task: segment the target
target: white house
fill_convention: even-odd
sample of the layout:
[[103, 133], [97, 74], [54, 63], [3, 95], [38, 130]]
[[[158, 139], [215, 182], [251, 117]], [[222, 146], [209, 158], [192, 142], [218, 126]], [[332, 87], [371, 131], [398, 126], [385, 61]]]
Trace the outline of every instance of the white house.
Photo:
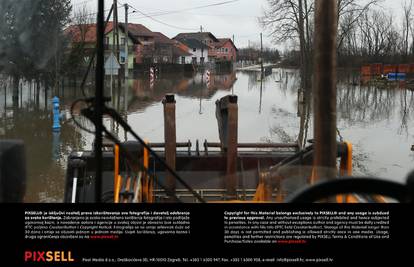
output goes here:
[[181, 57], [181, 63], [185, 62], [185, 64], [201, 64], [209, 62], [209, 59], [208, 55], [209, 47], [200, 41], [196, 39], [178, 39], [178, 40], [189, 48], [188, 51], [191, 55]]

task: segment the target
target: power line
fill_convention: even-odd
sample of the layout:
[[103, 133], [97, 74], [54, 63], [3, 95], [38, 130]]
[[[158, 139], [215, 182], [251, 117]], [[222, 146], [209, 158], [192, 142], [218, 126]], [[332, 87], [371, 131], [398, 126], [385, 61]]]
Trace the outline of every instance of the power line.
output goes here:
[[[160, 10], [160, 12], [145, 13], [132, 6], [129, 3], [128, 6], [135, 10], [129, 13], [131, 15], [139, 13], [142, 16], [135, 19], [147, 18], [164, 25], [170, 27], [182, 30], [198, 30], [198, 28], [190, 28], [182, 27], [170, 24], [154, 18], [154, 17], [167, 15], [179, 13], [189, 13], [187, 11], [208, 8], [208, 7], [219, 6], [234, 3], [241, 0], [231, 0], [229, 1], [225, 1], [211, 4], [207, 5], [193, 7], [189, 8], [173, 10], [169, 11], [164, 11]], [[72, 17], [72, 20], [82, 16], [89, 17], [96, 16], [98, 12], [93, 12], [95, 13], [91, 13]], [[193, 15], [210, 16], [233, 16], [231, 15], [217, 15], [197, 14]], [[86, 0], [82, 2], [74, 5], [84, 4], [93, 0]], [[122, 8], [122, 4], [117, 6]], [[106, 12], [110, 10], [109, 9], [104, 11]], [[236, 16], [238, 15], [233, 15]]]
[[[226, 17], [245, 18], [249, 18], [249, 19], [253, 18], [257, 18], [257, 16], [245, 15], [227, 14], [208, 14], [196, 13], [183, 11], [179, 13], [181, 13], [190, 14], [196, 16], [218, 17]], [[167, 13], [159, 13], [155, 12], [153, 13], [146, 13], [149, 15], [153, 17], [164, 16], [173, 14], [179, 12]], [[135, 17], [135, 19], [138, 19], [145, 18], [145, 16], [140, 16], [142, 17]]]
[[166, 23], [157, 19], [156, 19], [149, 15], [143, 12], [128, 4], [128, 6], [135, 10], [137, 12], [138, 12], [144, 16], [154, 21], [164, 25], [170, 27], [182, 30], [192, 30], [190, 31], [198, 30], [198, 28], [189, 28], [181, 27]]
[[[94, 13], [82, 14], [81, 14], [77, 16], [73, 16], [72, 19], [75, 19], [81, 17], [96, 17], [98, 13], [96, 12], [92, 12]], [[111, 10], [112, 9], [108, 9], [104, 10], [104, 12], [107, 12]], [[124, 5], [118, 5], [118, 7], [122, 7]]]
[[245, 15], [228, 14], [206, 14], [198, 13], [186, 12], [182, 12], [185, 13], [190, 14], [198, 16], [204, 16], [221, 17], [229, 17], [246, 18], [257, 18], [257, 16]]
[[240, 1], [241, 0], [233, 0], [229, 1], [226, 1], [212, 4], [200, 6], [193, 7], [189, 8], [173, 10], [169, 11], [164, 11], [160, 10], [160, 12], [157, 12], [149, 13], [147, 14], [153, 17], [156, 16], [161, 16], [173, 14], [177, 13], [181, 13], [185, 11], [189, 11], [193, 10], [202, 9], [215, 6], [219, 6], [228, 4]]
[[[172, 14], [181, 13], [186, 13], [185, 11], [195, 10], [200, 9], [216, 6], [219, 6], [228, 4], [240, 1], [241, 0], [231, 0], [229, 1], [225, 1], [211, 4], [207, 5], [193, 7], [189, 8], [166, 11], [161, 10], [158, 12], [145, 13], [132, 6], [128, 4], [128, 6], [129, 6], [141, 14], [142, 16], [135, 19], [148, 18], [152, 19], [159, 23], [175, 28], [189, 30], [195, 30], [193, 29], [175, 26], [161, 21], [153, 19], [153, 17], [163, 16]], [[193, 15], [210, 16], [231, 16], [240, 17], [237, 15], [215, 15], [199, 14], [195, 14]], [[78, 18], [76, 17], [84, 16], [89, 17], [98, 15], [97, 14], [97, 12], [93, 12], [95, 13], [91, 13], [74, 17], [72, 18]], [[85, 1], [71, 5], [73, 6], [87, 3], [88, 2], [93, 1], [91, 0], [85, 0]], [[128, 14], [138, 14], [135, 12], [131, 12]], [[122, 8], [123, 3], [117, 6]], [[248, 16], [239, 16], [242, 17], [250, 17]], [[106, 12], [110, 10], [109, 9], [104, 11]]]

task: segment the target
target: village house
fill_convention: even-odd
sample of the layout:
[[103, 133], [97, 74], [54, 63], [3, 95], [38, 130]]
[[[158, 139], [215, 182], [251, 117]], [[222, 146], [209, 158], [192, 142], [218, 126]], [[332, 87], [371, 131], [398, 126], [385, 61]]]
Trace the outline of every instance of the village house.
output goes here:
[[[194, 33], [181, 33], [172, 39], [174, 39], [184, 43], [189, 42], [188, 40], [196, 40], [205, 44], [208, 48], [204, 47], [202, 50], [202, 58], [204, 58], [203, 62], [229, 61], [235, 62], [237, 59], [237, 52], [238, 50], [234, 44], [231, 39], [227, 38], [218, 39], [210, 32], [196, 32]], [[199, 47], [198, 42], [190, 41], [191, 44], [198, 47], [189, 47], [193, 49]], [[193, 56], [197, 58], [197, 62], [201, 63], [201, 58], [199, 59], [199, 55], [196, 54]], [[194, 52], [198, 52], [195, 49]]]
[[[85, 24], [81, 25], [72, 25], [68, 27], [65, 31], [66, 36], [68, 36], [70, 40], [70, 48], [73, 49], [76, 47], [81, 47], [85, 52], [85, 63], [88, 62], [90, 57], [95, 50], [96, 42], [96, 24]], [[105, 49], [105, 58], [108, 58], [115, 49], [113, 41], [115, 35], [113, 29], [113, 22], [108, 22], [106, 26], [105, 33], [104, 41]], [[129, 34], [128, 41], [128, 68], [133, 69], [135, 57], [135, 53], [134, 52], [138, 47], [143, 45], [142, 43], [136, 40]], [[125, 32], [122, 30], [118, 31], [119, 39], [119, 47], [120, 51], [118, 60], [121, 65], [125, 65], [125, 45], [126, 39]]]
[[204, 58], [204, 62], [214, 62], [216, 57], [215, 48], [214, 50], [215, 44], [220, 41], [211, 33], [209, 32], [197, 32], [193, 33], [181, 33], [176, 36], [177, 37], [172, 38], [181, 42], [184, 40], [193, 39], [197, 40], [207, 46], [207, 49], [203, 50], [202, 57]]
[[182, 58], [188, 57], [192, 55], [192, 54], [188, 52], [188, 47], [183, 44], [180, 44], [176, 41], [169, 38], [163, 34], [159, 32], [154, 32], [155, 42], [155, 46], [153, 60], [154, 63], [182, 64], [186, 64], [185, 59], [183, 62]]
[[[155, 46], [155, 38], [153, 32], [141, 24], [136, 24], [128, 23], [128, 33], [132, 38], [134, 43], [137, 44], [134, 48], [134, 58], [135, 58], [134, 62], [137, 64], [149, 64], [154, 63], [152, 59], [154, 54]], [[125, 23], [119, 23], [119, 26], [122, 32], [125, 32]]]
[[187, 51], [189, 55], [181, 57], [181, 63], [188, 64], [203, 64], [209, 62], [208, 53], [208, 51], [209, 47], [200, 41], [196, 39], [180, 39], [179, 42], [180, 42], [187, 46]]
[[230, 61], [234, 62], [237, 61], [237, 52], [238, 50], [231, 39], [229, 38], [218, 38], [219, 42], [215, 45], [216, 56], [216, 60], [219, 61]]
[[[175, 40], [172, 40], [163, 34], [158, 32], [153, 32], [141, 24], [128, 23], [128, 38], [126, 38], [125, 31], [125, 24], [119, 22], [119, 58], [118, 60], [121, 65], [125, 64], [125, 42], [128, 42], [128, 68], [133, 69], [136, 64], [186, 64], [184, 58], [193, 55], [187, 51], [190, 49], [185, 45]], [[96, 38], [96, 24], [85, 24], [83, 25], [73, 25], [68, 27], [65, 31], [70, 40], [70, 48], [80, 47], [85, 50], [85, 63], [89, 61], [89, 57], [93, 52], [95, 48]], [[104, 41], [105, 47], [105, 58], [109, 57], [114, 48], [113, 43], [115, 36], [112, 22], [108, 22], [105, 32], [105, 37]]]

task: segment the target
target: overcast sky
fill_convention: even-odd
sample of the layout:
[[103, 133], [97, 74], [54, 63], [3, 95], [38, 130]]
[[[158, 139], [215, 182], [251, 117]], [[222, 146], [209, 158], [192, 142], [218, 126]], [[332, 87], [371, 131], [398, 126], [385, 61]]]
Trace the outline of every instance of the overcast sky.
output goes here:
[[[267, 0], [237, 0], [233, 1], [229, 0], [118, 0], [118, 6], [127, 3], [136, 9], [130, 8], [129, 13], [135, 11], [135, 13], [129, 14], [129, 22], [136, 23], [141, 23], [153, 31], [159, 31], [171, 38], [181, 32], [199, 31], [201, 25], [203, 30], [212, 32], [218, 38], [225, 37], [232, 38], [233, 34], [235, 35], [235, 42], [237, 47], [244, 47], [248, 46], [249, 41], [259, 43], [261, 28], [258, 22], [258, 17], [262, 15], [263, 10], [267, 5]], [[396, 15], [401, 11], [402, 3], [408, 0], [383, 0], [381, 5], [392, 13]], [[75, 10], [85, 5], [92, 12], [96, 12], [97, 0], [72, 0]], [[124, 22], [125, 17], [124, 7], [118, 8], [120, 22]], [[270, 39], [265, 32], [263, 35], [265, 46], [272, 46]], [[105, 9], [109, 9], [114, 0], [105, 0]], [[196, 8], [208, 5], [221, 3], [228, 2], [222, 5], [200, 8]], [[139, 11], [152, 16], [153, 19], [143, 16]], [[360, 0], [363, 2], [368, 0]]]
[[[225, 37], [232, 38], [233, 34], [235, 35], [235, 42], [238, 47], [247, 46], [250, 39], [253, 42], [259, 42], [261, 29], [258, 23], [258, 17], [262, 12], [262, 7], [266, 5], [266, 0], [240, 0], [232, 2], [229, 0], [118, 0], [118, 5], [127, 3], [145, 14], [152, 15], [157, 21], [144, 16], [137, 11], [129, 15], [129, 22], [136, 23], [141, 23], [151, 30], [161, 32], [171, 38], [181, 32], [199, 31], [201, 25], [203, 30], [212, 32], [218, 38]], [[72, 0], [75, 10], [85, 4], [92, 12], [96, 12], [96, 0]], [[120, 23], [125, 21], [125, 16], [124, 7], [118, 7]], [[223, 2], [231, 2], [221, 5], [196, 9], [194, 8]], [[105, 0], [105, 9], [109, 9], [113, 1], [111, 0]], [[159, 15], [159, 13], [163, 13], [176, 10], [177, 12], [169, 14]], [[264, 36], [264, 43], [269, 44], [268, 36]], [[129, 13], [135, 10], [130, 8]]]

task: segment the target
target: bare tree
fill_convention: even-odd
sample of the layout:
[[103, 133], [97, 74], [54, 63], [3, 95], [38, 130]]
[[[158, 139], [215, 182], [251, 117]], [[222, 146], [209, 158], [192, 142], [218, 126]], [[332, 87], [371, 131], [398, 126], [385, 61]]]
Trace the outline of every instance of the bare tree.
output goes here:
[[288, 41], [299, 41], [300, 53], [301, 79], [301, 88], [305, 90], [310, 88], [309, 74], [309, 70], [311, 54], [312, 41], [313, 37], [311, 33], [312, 16], [314, 8], [314, 3], [310, 0], [268, 0], [268, 9], [264, 11], [263, 15], [259, 20], [263, 28], [269, 31], [270, 35], [275, 43], [282, 43]]
[[409, 0], [404, 2], [402, 8], [403, 6], [403, 40], [402, 47], [403, 51], [402, 52], [404, 56], [408, 56], [410, 47], [409, 40], [410, 34], [412, 31], [412, 25], [413, 17], [412, 19], [413, 13], [413, 0]]
[[354, 29], [358, 21], [362, 17], [369, 11], [371, 7], [377, 4], [380, 0], [370, 0], [364, 4], [360, 4], [358, 0], [338, 0], [338, 40], [337, 45], [339, 50], [342, 46], [344, 41], [351, 33]]
[[66, 59], [65, 65], [65, 70], [67, 74], [76, 75], [79, 67], [85, 64], [87, 60], [88, 55], [87, 38], [88, 33], [94, 25], [94, 21], [92, 13], [87, 8], [85, 4], [83, 6], [74, 11], [73, 17], [71, 19], [71, 30], [67, 33], [70, 40], [71, 46], [71, 52]]
[[[259, 20], [263, 28], [267, 30], [273, 38], [274, 43], [282, 43], [288, 41], [292, 41], [299, 44], [300, 52], [300, 63], [302, 74], [307, 77], [312, 54], [314, 1], [310, 0], [268, 0], [268, 8], [264, 10], [263, 15]], [[357, 34], [360, 21], [374, 6], [378, 6], [383, 0], [336, 0], [338, 3], [338, 40], [337, 42], [339, 54], [344, 53], [349, 55], [356, 51], [358, 46]], [[301, 88], [308, 87], [305, 80]]]
[[86, 35], [90, 29], [93, 25], [94, 20], [92, 16], [91, 17], [91, 12], [87, 9], [86, 5], [84, 5], [78, 9], [74, 11], [74, 15], [72, 21], [72, 22], [74, 26], [75, 24], [79, 31], [80, 35], [80, 41], [81, 43], [85, 43], [86, 37]]

